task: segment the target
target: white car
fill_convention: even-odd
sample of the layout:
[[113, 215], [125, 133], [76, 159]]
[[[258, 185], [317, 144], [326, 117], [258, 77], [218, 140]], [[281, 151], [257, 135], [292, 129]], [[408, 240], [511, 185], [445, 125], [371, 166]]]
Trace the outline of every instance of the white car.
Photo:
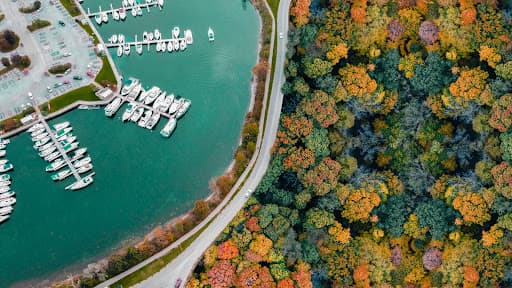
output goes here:
[[251, 190], [253, 189], [248, 189], [244, 196], [246, 197], [244, 198], [249, 198], [253, 191]]
[[283, 39], [283, 34], [281, 31], [279, 34], [279, 38], [282, 39]]

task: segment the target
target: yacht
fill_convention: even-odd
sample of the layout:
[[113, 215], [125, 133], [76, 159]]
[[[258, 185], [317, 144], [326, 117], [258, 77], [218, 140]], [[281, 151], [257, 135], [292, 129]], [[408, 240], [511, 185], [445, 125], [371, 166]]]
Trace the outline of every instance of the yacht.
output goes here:
[[161, 7], [164, 5], [164, 0], [157, 0], [157, 5]]
[[158, 97], [161, 92], [160, 88], [156, 86], [153, 86], [148, 92], [148, 93], [145, 99], [144, 100], [144, 104], [148, 105], [154, 102], [157, 97]]
[[154, 32], [154, 36], [156, 40], [159, 40], [161, 38], [161, 34], [159, 30], [157, 29], [155, 29]]
[[113, 18], [115, 21], [119, 21], [120, 17], [119, 11], [117, 10], [113, 10], [112, 14]]
[[43, 132], [45, 133], [42, 133], [34, 137], [32, 137], [32, 141], [35, 142], [37, 142], [49, 136], [49, 133], [47, 132]]
[[88, 176], [84, 178], [83, 178], [67, 187], [66, 188], [66, 189], [70, 189], [74, 191], [82, 189], [92, 184], [93, 182], [94, 181], [92, 176]]
[[176, 117], [178, 119], [182, 117], [188, 110], [191, 105], [191, 101], [187, 99], [185, 99], [183, 104], [178, 110]]
[[81, 160], [74, 162], [73, 165], [75, 168], [78, 168], [90, 163], [91, 163], [92, 160], [90, 156], [88, 156], [86, 157]]
[[109, 22], [108, 21], [108, 14], [106, 12], [102, 12], [104, 13], [101, 13], [102, 17], [102, 21], [105, 23]]
[[160, 115], [159, 113], [154, 113], [147, 123], [146, 124], [146, 128], [151, 130], [156, 126], [159, 121], [161, 116]]
[[103, 19], [101, 14], [97, 14], [95, 17], [95, 22], [99, 25], [103, 24], [102, 23], [102, 19]]
[[125, 42], [124, 45], [123, 51], [125, 55], [129, 55], [131, 50], [131, 45], [129, 43]]
[[130, 121], [134, 122], [138, 122], [144, 112], [144, 108], [142, 107], [138, 107], [133, 113], [130, 119]]
[[128, 103], [127, 107], [122, 116], [122, 121], [124, 122], [130, 119], [134, 112], [137, 108], [136, 104], [132, 103]]
[[170, 40], [167, 45], [167, 50], [168, 52], [172, 52], [174, 50], [172, 41]]
[[51, 172], [56, 171], [63, 167], [66, 163], [67, 162], [62, 159], [64, 158], [59, 158], [53, 162], [46, 167], [46, 172]]
[[148, 35], [148, 40], [150, 41], [154, 40], [154, 36], [153, 32], [149, 32]]
[[180, 47], [179, 40], [177, 39], [172, 39], [173, 43], [173, 46], [175, 47], [173, 47], [175, 51], [179, 51]]
[[145, 127], [147, 123], [150, 119], [152, 115], [152, 111], [151, 110], [147, 110], [144, 112], [144, 116], [139, 120], [138, 125], [140, 127]]
[[65, 135], [72, 131], [73, 129], [72, 127], [69, 127], [62, 129], [55, 132], [55, 136], [58, 138], [60, 138]]
[[71, 152], [76, 149], [77, 149], [79, 144], [78, 142], [73, 142], [75, 143], [68, 144], [64, 146], [63, 147], [65, 153], [67, 153]]
[[160, 51], [162, 52], [166, 52], [167, 50], [167, 46], [164, 40], [161, 40], [160, 42], [159, 40], [161, 49]]
[[0, 149], [6, 149], [7, 145], [5, 144], [0, 143]]
[[0, 187], [5, 186], [9, 186], [11, 183], [11, 181], [9, 180], [5, 180], [7, 181], [0, 181]]
[[122, 99], [118, 97], [116, 97], [112, 102], [105, 107], [105, 114], [107, 117], [111, 117], [118, 110], [122, 103]]
[[140, 6], [138, 6], [136, 10], [137, 10], [137, 14], [138, 16], [142, 16], [142, 10]]
[[81, 148], [77, 150], [76, 150], [73, 156], [70, 160], [72, 162], [77, 160], [81, 158], [86, 154], [87, 150], [87, 148], [83, 147], [85, 148]]
[[1, 166], [0, 167], [0, 173], [2, 173], [10, 171], [15, 167], [10, 163], [6, 164], [5, 164]]
[[133, 0], [128, 0], [128, 4], [131, 6], [133, 6], [135, 3], [135, 1]]
[[149, 91], [149, 87], [146, 87], [141, 89], [142, 91], [138, 100], [138, 101], [143, 102], [147, 95]]
[[10, 191], [10, 187], [8, 186], [2, 186], [4, 187], [0, 187], [0, 194], [6, 193]]
[[48, 135], [47, 137], [45, 137], [35, 142], [34, 146], [32, 147], [35, 149], [37, 149], [42, 146], [48, 143], [51, 139]]
[[69, 121], [65, 121], [65, 122], [58, 123], [52, 126], [54, 130], [60, 130], [66, 128], [70, 126], [70, 122]]
[[121, 90], [121, 95], [124, 96], [125, 96], [131, 92], [135, 87], [139, 85], [139, 80], [131, 77], [124, 81], [123, 86]]
[[171, 117], [168, 122], [160, 132], [160, 134], [164, 137], [169, 138], [172, 134], [176, 127], [176, 123], [177, 123], [176, 119], [173, 117]]
[[125, 20], [126, 18], [126, 12], [125, 8], [121, 8], [119, 11], [119, 15], [121, 20]]
[[135, 46], [137, 54], [142, 55], [143, 51], [142, 43], [136, 43]]
[[180, 28], [177, 26], [175, 26], [172, 30], [172, 34], [174, 38], [179, 38], [180, 34]]
[[35, 148], [38, 150], [39, 150], [39, 152], [45, 151], [45, 150], [50, 148], [55, 145], [53, 144], [55, 143], [51, 142], [49, 143], [48, 143], [42, 146], [38, 147]]
[[122, 34], [118, 34], [118, 41], [121, 45], [122, 44], [125, 42], [125, 36]]
[[123, 54], [123, 46], [121, 45], [119, 45], [117, 49], [117, 53], [116, 53], [118, 57], [121, 57]]
[[16, 198], [10, 197], [12, 198], [3, 199], [5, 200], [0, 201], [0, 207], [5, 207], [14, 205], [16, 202]]
[[185, 40], [180, 40], [180, 50], [183, 51], [187, 48], [187, 45]]
[[210, 42], [214, 41], [215, 39], [215, 35], [213, 29], [210, 27], [209, 26], [208, 33], [208, 38]]
[[5, 216], [0, 216], [0, 223], [2, 223], [6, 221], [10, 218], [10, 215], [3, 215]]
[[0, 138], [0, 144], [3, 145], [7, 145], [11, 142], [10, 141], [9, 139], [4, 139]]
[[7, 207], [0, 208], [0, 215], [2, 216], [10, 214], [14, 209], [13, 210], [12, 206], [5, 206]]
[[193, 38], [192, 31], [189, 29], [188, 29], [184, 31], [185, 40], [188, 45], [194, 44], [193, 43]]
[[5, 159], [0, 159], [0, 166], [8, 163], [9, 160]]
[[9, 174], [4, 174], [0, 175], [0, 181], [9, 181], [11, 178]]
[[169, 109], [169, 114], [171, 114], [171, 115], [177, 112], [180, 107], [184, 104], [184, 100], [185, 99], [176, 97], [172, 104], [171, 105]]
[[13, 197], [15, 196], [15, 192], [11, 191], [8, 192], [0, 193], [0, 200], [2, 200], [8, 198]]
[[44, 158], [45, 161], [49, 162], [53, 161], [59, 157], [60, 157], [60, 152], [58, 151], [56, 151], [54, 152], [49, 155], [45, 157]]
[[65, 146], [65, 145], [73, 143], [77, 138], [76, 136], [70, 136], [72, 137], [68, 137], [62, 141], [60, 143], [61, 146]]
[[93, 169], [93, 165], [89, 163], [87, 164], [86, 164], [78, 168], [77, 171], [80, 174], [82, 174], [87, 172]]
[[112, 35], [109, 39], [109, 41], [112, 45], [113, 44], [117, 43], [117, 34]]
[[161, 44], [159, 40], [156, 44], [156, 51], [159, 52], [162, 50], [161, 47], [162, 49]]
[[142, 42], [145, 43], [149, 42], [148, 41], [148, 35], [147, 31], [144, 31], [143, 34], [143, 38]]
[[128, 5], [128, 1], [126, 0], [122, 0], [122, 5], [123, 7], [127, 7]]
[[43, 127], [41, 128], [36, 130], [32, 132], [31, 133], [31, 137], [35, 137], [45, 132], [47, 130]]
[[43, 124], [39, 123], [38, 123], [34, 125], [27, 130], [29, 131], [27, 132], [32, 133], [40, 129], [43, 129], [44, 128]]
[[133, 17], [136, 17], [137, 15], [137, 9], [133, 7], [132, 6], [131, 13]]
[[131, 90], [127, 97], [128, 99], [133, 100], [137, 99], [137, 98], [143, 89], [141, 84], [138, 84], [138, 85], [134, 87], [132, 91]]
[[62, 141], [69, 137], [71, 137], [74, 135], [71, 133], [68, 133], [64, 134], [58, 137], [57, 138], [58, 141]]
[[152, 106], [155, 110], [159, 110], [159, 108], [164, 102], [166, 97], [166, 93], [164, 90], [157, 98], [154, 102]]
[[6, 151], [4, 150], [0, 150], [0, 157], [4, 157], [6, 155]]
[[59, 181], [65, 179], [71, 175], [72, 175], [72, 173], [70, 169], [67, 169], [52, 175], [51, 178], [54, 181]]
[[164, 112], [164, 113], [168, 111], [171, 105], [174, 101], [174, 94], [170, 93], [172, 94], [168, 94], [163, 103], [158, 109], [160, 112]]
[[53, 146], [39, 153], [39, 156], [43, 158], [49, 155], [54, 152], [57, 148], [58, 147]]

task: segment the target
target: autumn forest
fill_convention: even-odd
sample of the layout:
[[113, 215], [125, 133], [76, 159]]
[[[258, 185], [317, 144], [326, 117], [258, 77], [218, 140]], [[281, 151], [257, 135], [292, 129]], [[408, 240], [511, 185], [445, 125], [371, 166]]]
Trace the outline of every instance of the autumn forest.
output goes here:
[[346, 287], [512, 287], [512, 4], [505, 1], [480, 0], [292, 0], [291, 15], [281, 121], [270, 165], [264, 178], [243, 209], [206, 252], [188, 282], [186, 287], [271, 287], [275, 288]]

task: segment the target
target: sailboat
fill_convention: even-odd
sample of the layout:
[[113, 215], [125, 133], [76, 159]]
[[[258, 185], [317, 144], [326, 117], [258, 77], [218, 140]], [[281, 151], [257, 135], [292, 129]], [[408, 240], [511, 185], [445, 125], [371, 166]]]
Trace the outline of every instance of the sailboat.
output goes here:
[[113, 10], [112, 14], [113, 18], [115, 21], [119, 21], [120, 17], [119, 12], [118, 10]]
[[121, 45], [119, 45], [117, 49], [117, 56], [120, 57], [123, 55], [123, 46]]
[[120, 9], [119, 12], [119, 16], [121, 20], [125, 20], [126, 18], [126, 11], [124, 7]]
[[137, 40], [137, 35], [135, 35], [135, 44], [136, 52], [140, 55], [141, 55], [143, 51], [142, 50], [142, 43], [139, 43]]

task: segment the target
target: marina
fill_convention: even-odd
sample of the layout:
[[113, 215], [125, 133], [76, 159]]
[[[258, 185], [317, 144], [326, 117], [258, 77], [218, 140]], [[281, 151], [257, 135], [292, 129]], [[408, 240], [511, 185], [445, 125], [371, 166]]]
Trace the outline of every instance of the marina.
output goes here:
[[11, 214], [14, 210], [13, 205], [16, 204], [16, 193], [13, 191], [11, 191], [11, 178], [10, 174], [6, 174], [6, 172], [12, 171], [14, 168], [13, 164], [8, 162], [10, 161], [2, 158], [6, 156], [6, 149], [8, 144], [10, 144], [10, 140], [0, 138], [0, 225], [1, 225], [10, 219]]
[[113, 8], [113, 4], [110, 4], [110, 9], [106, 10], [102, 10], [101, 5], [98, 12], [90, 12], [90, 8], [87, 8], [87, 17], [93, 17], [98, 25], [100, 25], [103, 23], [108, 23], [109, 15], [111, 15], [115, 21], [125, 20], [129, 11], [133, 17], [142, 16], [143, 12], [142, 8], [143, 9], [147, 10], [147, 13], [150, 13], [150, 7], [155, 6], [162, 10], [164, 4], [164, 0], [146, 0], [145, 3], [139, 3], [133, 0], [125, 0], [121, 1], [122, 8]]

